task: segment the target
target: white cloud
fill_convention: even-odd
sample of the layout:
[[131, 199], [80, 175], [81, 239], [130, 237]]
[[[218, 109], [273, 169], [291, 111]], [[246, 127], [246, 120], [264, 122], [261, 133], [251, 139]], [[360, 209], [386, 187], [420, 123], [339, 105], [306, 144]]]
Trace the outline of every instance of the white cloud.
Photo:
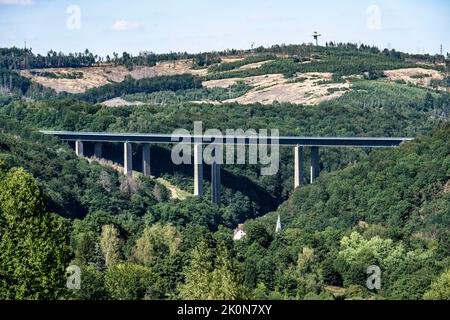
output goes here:
[[137, 22], [134, 21], [118, 20], [116, 21], [115, 21], [111, 28], [115, 31], [125, 31], [137, 29], [141, 27], [141, 24]]
[[16, 5], [23, 6], [32, 5], [35, 3], [34, 0], [0, 0], [0, 5]]

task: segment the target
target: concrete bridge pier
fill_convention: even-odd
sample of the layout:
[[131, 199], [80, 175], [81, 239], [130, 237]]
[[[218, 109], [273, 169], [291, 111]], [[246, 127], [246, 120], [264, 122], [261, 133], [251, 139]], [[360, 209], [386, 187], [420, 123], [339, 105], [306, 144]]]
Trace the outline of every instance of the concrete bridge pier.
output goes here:
[[132, 175], [132, 147], [131, 143], [127, 141], [127, 142], [124, 143], [124, 174], [127, 176], [131, 177]]
[[148, 144], [143, 144], [142, 149], [142, 159], [143, 175], [146, 176], [151, 176], [150, 153], [150, 145]]
[[319, 147], [315, 146], [311, 147], [311, 170], [310, 175], [311, 175], [310, 179], [311, 181], [310, 182], [312, 183], [319, 177], [320, 173], [319, 153]]
[[96, 144], [95, 142], [94, 149], [94, 157], [97, 159], [101, 159], [102, 157], [102, 143], [98, 142]]
[[203, 188], [203, 170], [202, 157], [203, 149], [201, 144], [197, 143], [198, 144], [194, 144], [194, 195], [197, 196], [203, 196], [204, 191]]
[[303, 175], [304, 177], [303, 168], [303, 147], [298, 145], [294, 147], [294, 188], [297, 188], [303, 185]]
[[220, 200], [221, 192], [220, 187], [221, 189], [221, 182], [220, 167], [221, 167], [219, 163], [213, 162], [211, 166], [211, 186], [212, 184], [211, 200], [214, 204], [219, 205], [220, 205]]
[[221, 165], [223, 158], [219, 158], [222, 154], [222, 145], [215, 145], [212, 152], [211, 177], [211, 202], [217, 205], [220, 205], [221, 191]]
[[80, 140], [76, 140], [75, 143], [75, 152], [77, 156], [83, 157], [84, 155], [84, 146], [82, 141]]

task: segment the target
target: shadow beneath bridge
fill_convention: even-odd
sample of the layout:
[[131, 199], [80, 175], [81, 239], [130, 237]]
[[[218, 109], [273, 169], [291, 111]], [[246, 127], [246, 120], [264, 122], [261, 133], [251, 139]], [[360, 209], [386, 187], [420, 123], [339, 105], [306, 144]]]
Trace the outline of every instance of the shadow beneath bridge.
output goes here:
[[[264, 188], [245, 176], [237, 175], [226, 170], [222, 166], [221, 171], [221, 186], [236, 191], [238, 191], [247, 197], [256, 204], [256, 208], [259, 215], [276, 210], [283, 200], [276, 197], [270, 193]], [[187, 164], [175, 165], [171, 160], [171, 149], [157, 145], [151, 145], [151, 174], [157, 178], [166, 174], [185, 178], [190, 181], [183, 184], [185, 188], [187, 183], [192, 190], [187, 190], [193, 192], [193, 178], [194, 174], [193, 157], [191, 157], [191, 164]], [[123, 166], [124, 160], [123, 143], [102, 143], [102, 158], [114, 162]], [[138, 144], [133, 144], [133, 170], [143, 173], [142, 162], [142, 145]], [[94, 157], [94, 142], [84, 142], [84, 153], [86, 157]], [[203, 163], [203, 173], [204, 181], [211, 181], [211, 166]]]

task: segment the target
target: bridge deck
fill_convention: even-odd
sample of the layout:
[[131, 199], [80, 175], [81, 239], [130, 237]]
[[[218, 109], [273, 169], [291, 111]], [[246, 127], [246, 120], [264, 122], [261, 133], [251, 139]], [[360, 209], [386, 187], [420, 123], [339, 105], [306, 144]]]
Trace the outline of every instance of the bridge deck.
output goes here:
[[[259, 144], [264, 145], [297, 146], [340, 147], [367, 147], [371, 148], [386, 147], [397, 147], [404, 142], [413, 140], [413, 138], [366, 137], [305, 137], [283, 136], [278, 137], [278, 141], [270, 137], [262, 137], [240, 136], [223, 136], [222, 142], [216, 140], [215, 143], [227, 145], [228, 144], [251, 145]], [[70, 141], [75, 141], [77, 140], [90, 142], [121, 142], [144, 143], [161, 143], [165, 144], [181, 142], [191, 144], [200, 143], [209, 144], [216, 138], [212, 136], [179, 135], [163, 134], [116, 133], [102, 132], [81, 132], [59, 131], [41, 131], [43, 134], [55, 136], [63, 140]]]

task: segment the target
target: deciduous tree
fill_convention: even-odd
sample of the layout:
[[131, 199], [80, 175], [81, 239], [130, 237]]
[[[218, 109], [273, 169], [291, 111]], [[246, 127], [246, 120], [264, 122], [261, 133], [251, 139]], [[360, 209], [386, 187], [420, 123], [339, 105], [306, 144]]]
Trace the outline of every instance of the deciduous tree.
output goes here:
[[120, 258], [120, 250], [122, 243], [121, 239], [119, 237], [119, 233], [117, 229], [114, 225], [105, 225], [102, 227], [102, 231], [100, 239], [100, 245], [105, 259], [105, 263], [108, 268], [119, 262]]
[[65, 290], [65, 270], [68, 264], [69, 256], [65, 225], [61, 219], [55, 217], [46, 211], [42, 194], [34, 178], [22, 168], [14, 168], [8, 171], [0, 183], [0, 299], [55, 299], [60, 297]]
[[140, 264], [150, 265], [158, 259], [173, 255], [177, 252], [181, 243], [181, 237], [176, 228], [170, 225], [155, 224], [155, 225], [146, 228], [140, 238], [136, 242], [133, 253], [133, 259]]

